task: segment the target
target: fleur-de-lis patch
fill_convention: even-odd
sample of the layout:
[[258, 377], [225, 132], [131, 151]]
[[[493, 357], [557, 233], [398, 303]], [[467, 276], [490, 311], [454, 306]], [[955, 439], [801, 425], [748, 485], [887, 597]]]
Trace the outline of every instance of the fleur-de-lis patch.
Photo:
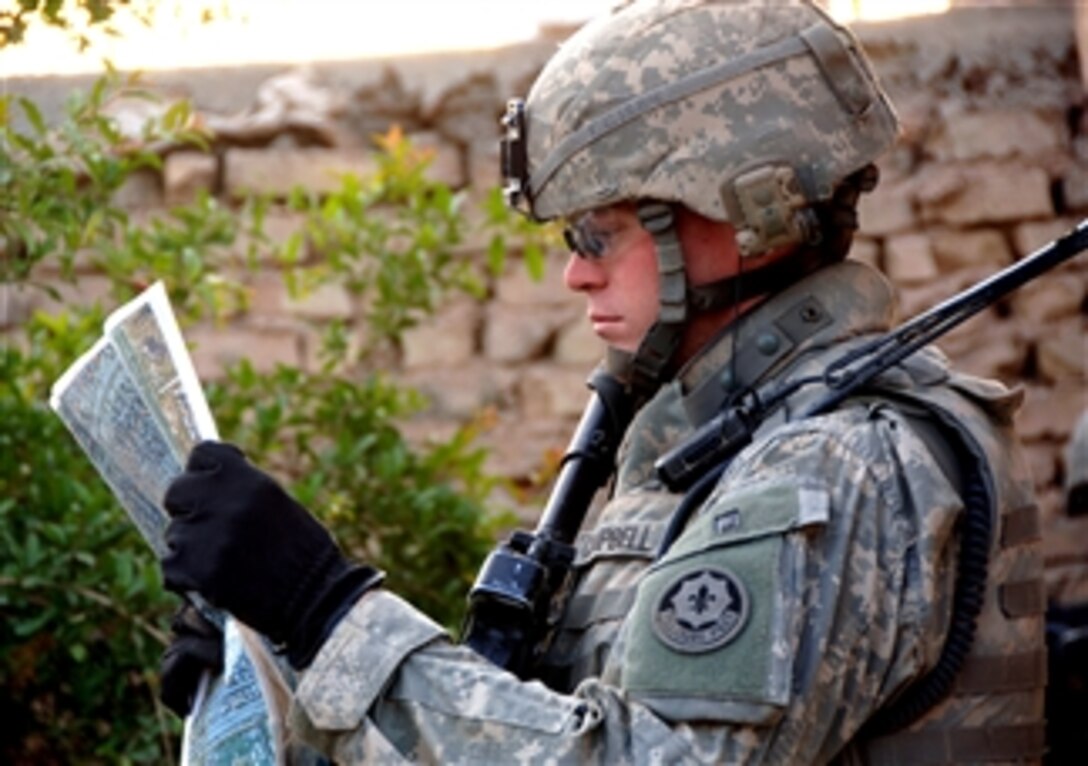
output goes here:
[[665, 588], [657, 603], [653, 618], [654, 634], [668, 646], [682, 653], [704, 653], [724, 646], [736, 637], [747, 623], [749, 614], [749, 598], [743, 583], [729, 570], [719, 567], [705, 567], [681, 574]]

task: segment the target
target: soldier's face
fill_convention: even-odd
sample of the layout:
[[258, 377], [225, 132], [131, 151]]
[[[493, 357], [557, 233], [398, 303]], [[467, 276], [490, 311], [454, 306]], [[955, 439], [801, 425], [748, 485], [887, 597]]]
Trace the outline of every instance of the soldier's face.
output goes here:
[[658, 273], [654, 243], [651, 235], [641, 227], [634, 206], [618, 205], [591, 211], [568, 222], [568, 242], [573, 250], [564, 273], [565, 284], [572, 291], [584, 293], [587, 299], [587, 316], [596, 334], [612, 347], [633, 352], [658, 316]]

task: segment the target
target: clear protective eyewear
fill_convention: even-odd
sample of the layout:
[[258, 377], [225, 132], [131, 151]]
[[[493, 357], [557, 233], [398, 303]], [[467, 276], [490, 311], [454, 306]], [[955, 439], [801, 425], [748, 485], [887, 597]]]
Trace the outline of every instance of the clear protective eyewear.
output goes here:
[[620, 251], [625, 239], [631, 239], [628, 235], [644, 230], [637, 222], [622, 219], [615, 210], [604, 209], [582, 213], [563, 227], [563, 234], [567, 247], [581, 259], [599, 261], [611, 253]]

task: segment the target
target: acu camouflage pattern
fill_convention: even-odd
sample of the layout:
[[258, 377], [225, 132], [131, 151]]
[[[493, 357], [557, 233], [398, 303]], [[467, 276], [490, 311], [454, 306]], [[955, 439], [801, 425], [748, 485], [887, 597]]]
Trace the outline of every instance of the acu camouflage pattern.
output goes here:
[[[1044, 636], [1046, 600], [1040, 523], [1030, 473], [1022, 455], [1014, 446], [1013, 417], [1023, 399], [1023, 390], [1010, 391], [997, 382], [946, 371], [942, 355], [920, 355], [906, 366], [914, 382], [944, 377], [943, 383], [909, 387], [904, 379], [884, 381], [887, 389], [941, 413], [959, 428], [978, 458], [984, 461], [988, 490], [996, 499], [986, 594], [970, 653], [958, 675], [951, 695], [905, 731], [865, 742], [854, 742], [844, 755], [845, 762], [891, 764], [1008, 762], [1037, 763], [1045, 752], [1044, 701], [1047, 661]], [[922, 546], [936, 537], [924, 533], [919, 542]], [[932, 662], [934, 646], [930, 646], [925, 661]], [[908, 463], [903, 469], [912, 472], [915, 466]]]
[[[635, 2], [586, 26], [564, 43], [537, 79], [525, 102], [529, 192], [520, 202], [537, 220], [546, 220], [624, 200], [644, 198], [680, 202], [711, 219], [730, 221], [731, 185], [739, 175], [760, 168], [788, 166], [795, 171], [808, 202], [827, 199], [841, 179], [870, 163], [894, 142], [898, 130], [896, 117], [855, 38], [807, 0], [666, 0], [662, 2]], [[593, 133], [574, 150], [567, 151], [578, 131]], [[647, 108], [647, 98], [662, 101]]]
[[[747, 318], [734, 341], [727, 334], [644, 407], [629, 430], [621, 454], [616, 492], [582, 540], [578, 575], [560, 631], [542, 674], [552, 686], [521, 681], [447, 640], [430, 620], [387, 591], [367, 594], [333, 634], [298, 688], [292, 712], [294, 730], [342, 763], [813, 763], [839, 762], [913, 763], [895, 741], [858, 742], [855, 737], [866, 720], [936, 661], [949, 623], [961, 502], [941, 468], [901, 412], [879, 399], [854, 402], [833, 413], [798, 422], [772, 421], [737, 459], [661, 567], [698, 568], [701, 555], [742, 555], [749, 542], [710, 547], [689, 532], [713, 514], [803, 485], [826, 493], [826, 514], [759, 540], [775, 540], [792, 553], [765, 559], [783, 593], [773, 604], [761, 604], [778, 640], [734, 656], [739, 640], [716, 651], [721, 660], [773, 669], [777, 693], [752, 696], [732, 675], [703, 672], [692, 689], [691, 655], [677, 652], [654, 681], [672, 688], [630, 688], [631, 660], [655, 638], [636, 617], [641, 584], [649, 579], [653, 546], [679, 498], [666, 493], [652, 476], [651, 462], [692, 428], [685, 399], [690, 392], [723, 373], [790, 305], [813, 298], [829, 309], [833, 319], [762, 376], [798, 375], [818, 369], [866, 334], [883, 329], [892, 313], [890, 290], [879, 274], [849, 261], [819, 272], [769, 300]], [[953, 740], [994, 734], [997, 743], [1014, 726], [1035, 727], [1042, 719], [1041, 677], [1015, 670], [1042, 650], [1042, 622], [1026, 594], [1042, 573], [1029, 483], [1010, 445], [1008, 427], [1017, 399], [1001, 387], [950, 373], [939, 353], [921, 353], [880, 382], [883, 388], [942, 409], [987, 457], [1000, 519], [993, 542], [990, 585], [974, 651], [955, 694], [907, 732], [907, 753], [928, 747], [926, 763], [987, 760], [949, 747]], [[1020, 760], [1028, 751], [1014, 747], [1004, 760]], [[717, 721], [706, 718], [707, 701], [716, 704]]]

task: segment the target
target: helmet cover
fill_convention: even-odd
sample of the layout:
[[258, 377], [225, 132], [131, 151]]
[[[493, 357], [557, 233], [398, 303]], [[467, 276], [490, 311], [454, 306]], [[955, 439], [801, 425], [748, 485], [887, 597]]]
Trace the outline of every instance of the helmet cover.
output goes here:
[[713, 220], [732, 222], [739, 230], [761, 225], [755, 218], [768, 212], [762, 201], [770, 189], [790, 208], [830, 199], [840, 181], [870, 163], [894, 142], [898, 128], [896, 117], [855, 37], [809, 0], [638, 0], [586, 25], [565, 42], [537, 78], [521, 110], [513, 104], [507, 116], [508, 136], [504, 157], [515, 156], [514, 178], [508, 178], [508, 200], [538, 220], [550, 220], [625, 200], [652, 199], [679, 203]]

